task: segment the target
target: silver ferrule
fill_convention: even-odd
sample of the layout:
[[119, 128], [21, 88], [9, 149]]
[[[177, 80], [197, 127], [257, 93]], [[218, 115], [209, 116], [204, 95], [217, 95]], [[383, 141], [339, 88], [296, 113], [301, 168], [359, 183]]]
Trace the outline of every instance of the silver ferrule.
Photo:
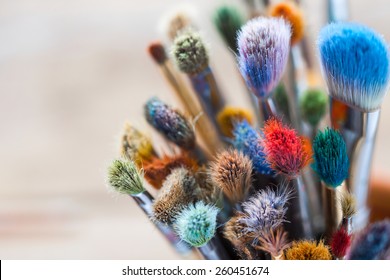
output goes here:
[[[171, 227], [162, 223], [158, 222], [154, 222], [154, 224], [158, 230], [162, 233], [174, 248], [175, 248], [177, 252], [183, 255], [189, 255], [192, 251], [191, 246], [187, 243], [182, 241], [177, 235]], [[148, 217], [152, 217], [152, 208], [153, 198], [149, 192], [145, 191], [144, 192], [131, 196], [142, 210], [145, 212]]]
[[368, 224], [369, 212], [367, 204], [372, 157], [380, 114], [380, 110], [369, 112], [364, 112], [359, 109], [345, 106], [339, 106], [341, 102], [331, 99], [331, 119], [332, 127], [340, 131], [346, 143], [350, 165], [349, 176], [346, 181], [346, 189], [355, 196], [357, 212], [353, 220], [355, 230], [361, 229]]
[[340, 200], [340, 192], [339, 188], [333, 188], [329, 187], [324, 184], [322, 188], [323, 202], [323, 208], [326, 228], [325, 229], [325, 234], [327, 238], [331, 238], [334, 233], [340, 225], [342, 218], [342, 214]]
[[204, 259], [209, 260], [226, 260], [230, 259], [230, 257], [217, 236], [214, 236], [208, 243], [202, 246], [197, 248]]
[[259, 125], [261, 127], [263, 127], [264, 122], [273, 117], [276, 117], [277, 115], [277, 110], [275, 102], [273, 101], [272, 97], [269, 97], [265, 99], [258, 99], [258, 105], [262, 120]]
[[340, 22], [348, 21], [349, 17], [349, 13], [348, 0], [329, 0], [327, 1], [328, 15], [328, 21], [331, 22]]
[[343, 217], [341, 224], [341, 225], [345, 230], [348, 234], [349, 235], [351, 235], [353, 232], [353, 218], [351, 217]]
[[306, 239], [313, 239], [314, 235], [310, 218], [309, 201], [302, 178], [299, 175], [296, 179], [292, 179], [289, 183], [289, 188], [294, 190], [292, 197], [289, 201], [286, 217], [287, 223], [285, 224], [285, 228], [288, 233], [291, 240]]

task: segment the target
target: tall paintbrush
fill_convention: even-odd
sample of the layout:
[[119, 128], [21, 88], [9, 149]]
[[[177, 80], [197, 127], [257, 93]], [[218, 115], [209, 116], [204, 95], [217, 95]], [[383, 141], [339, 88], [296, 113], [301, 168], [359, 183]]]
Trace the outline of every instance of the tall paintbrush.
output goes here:
[[323, 202], [326, 230], [325, 232], [327, 237], [330, 238], [340, 225], [342, 218], [342, 211], [340, 201], [341, 192], [340, 187], [348, 176], [349, 166], [349, 162], [345, 143], [340, 133], [332, 129], [326, 129], [322, 132], [320, 131], [315, 138], [313, 143], [314, 159], [313, 169], [317, 172], [323, 183]]
[[[149, 192], [144, 187], [142, 179], [142, 175], [137, 168], [134, 162], [123, 159], [117, 159], [112, 162], [108, 169], [108, 179], [109, 185], [117, 191], [117, 192], [131, 196], [138, 205], [148, 217], [152, 217], [152, 208], [153, 198]], [[154, 223], [157, 228], [167, 239], [178, 252], [185, 255], [191, 253], [191, 248], [185, 243], [181, 242], [178, 237], [171, 228], [158, 222]]]
[[361, 25], [348, 23], [334, 23], [328, 25], [321, 30], [318, 41], [318, 45], [323, 73], [331, 99], [331, 120], [332, 126], [341, 132], [346, 143], [348, 155], [351, 162], [349, 176], [347, 180], [347, 189], [355, 196], [357, 203], [357, 214], [354, 220], [356, 230], [360, 229], [368, 223], [369, 211], [366, 205], [372, 156], [379, 119], [381, 103], [389, 87], [390, 69], [388, 45], [381, 36], [369, 28]]
[[277, 86], [281, 78], [287, 62], [290, 43], [290, 27], [283, 19], [277, 18], [271, 18], [260, 17], [251, 20], [244, 25], [240, 31], [237, 39], [239, 51], [238, 60], [240, 71], [248, 86], [252, 92], [258, 98], [259, 108], [263, 121], [265, 121], [272, 116], [276, 116], [278, 113], [272, 97], [272, 93]]
[[166, 53], [164, 47], [160, 42], [156, 42], [149, 45], [148, 51], [151, 56], [158, 65], [163, 75], [170, 85], [177, 98], [181, 103], [186, 112], [196, 121], [194, 125], [201, 139], [209, 151], [213, 154], [217, 151], [221, 144], [213, 126], [213, 125], [207, 117], [201, 115], [203, 114], [201, 105], [193, 92], [189, 90], [184, 82], [172, 65]]

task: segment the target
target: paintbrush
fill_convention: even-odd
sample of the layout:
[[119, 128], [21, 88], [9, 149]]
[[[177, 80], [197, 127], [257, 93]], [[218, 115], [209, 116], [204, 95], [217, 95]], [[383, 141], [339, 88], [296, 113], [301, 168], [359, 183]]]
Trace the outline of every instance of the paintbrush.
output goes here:
[[353, 232], [353, 225], [352, 223], [353, 217], [356, 213], [357, 209], [356, 208], [356, 201], [353, 195], [346, 191], [343, 193], [340, 198], [340, 202], [342, 211], [342, 222], [341, 226], [342, 226], [350, 236]]
[[[108, 169], [108, 182], [110, 186], [118, 192], [124, 194], [130, 195], [148, 217], [152, 217], [152, 209], [153, 197], [144, 187], [142, 179], [142, 175], [139, 171], [134, 162], [124, 159], [117, 159], [112, 162]], [[192, 248], [187, 244], [182, 242], [171, 228], [158, 222], [153, 223], [158, 229], [178, 252], [184, 255], [190, 254]]]
[[325, 245], [322, 241], [316, 242], [318, 241], [300, 240], [302, 241], [293, 242], [292, 246], [288, 249], [287, 249], [285, 254], [287, 260], [331, 260], [332, 256], [329, 250], [329, 247]]
[[381, 103], [388, 89], [390, 73], [389, 52], [387, 44], [381, 36], [369, 28], [362, 25], [347, 23], [334, 23], [328, 25], [321, 30], [318, 42], [322, 71], [331, 97], [330, 104], [332, 127], [340, 131], [346, 143], [350, 166], [349, 177], [346, 182], [347, 188], [355, 197], [358, 211], [354, 219], [354, 226], [357, 230], [362, 228], [368, 223], [369, 211], [366, 205], [372, 157], [379, 119]]
[[230, 106], [226, 106], [218, 113], [217, 118], [217, 122], [220, 129], [223, 135], [231, 139], [233, 137], [234, 127], [236, 123], [244, 121], [244, 120], [250, 124], [253, 125], [253, 117], [251, 113], [247, 110], [243, 108]]
[[272, 260], [285, 260], [284, 251], [289, 248], [291, 244], [288, 241], [287, 232], [285, 232], [283, 228], [280, 227], [276, 229], [263, 229], [258, 239], [259, 245], [255, 246], [257, 250], [261, 250], [268, 253]]
[[333, 235], [330, 241], [330, 245], [332, 254], [333, 254], [336, 259], [344, 259], [345, 256], [351, 244], [351, 237], [343, 227], [340, 227]]

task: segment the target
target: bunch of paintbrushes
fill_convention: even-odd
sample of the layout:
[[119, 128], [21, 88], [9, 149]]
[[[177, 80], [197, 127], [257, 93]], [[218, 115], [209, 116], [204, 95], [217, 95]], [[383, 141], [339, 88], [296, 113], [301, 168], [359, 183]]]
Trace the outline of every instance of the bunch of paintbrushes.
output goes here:
[[[250, 17], [244, 19], [238, 9], [228, 6], [218, 8], [214, 16], [215, 26], [237, 61], [237, 72], [247, 89], [242, 94], [252, 106], [247, 109], [229, 105], [228, 96], [221, 91], [220, 84], [230, 82], [217, 80], [213, 73], [211, 62], [204, 40], [187, 14], [179, 12], [170, 19], [167, 32], [170, 42], [165, 44], [158, 42], [151, 43], [148, 50], [182, 106], [178, 110], [155, 96], [144, 105], [144, 117], [155, 132], [162, 136], [163, 142], [153, 143], [149, 135], [130, 124], [126, 124], [121, 145], [121, 157], [113, 162], [108, 171], [109, 184], [119, 192], [130, 195], [178, 252], [186, 256], [195, 249], [206, 259], [390, 259], [390, 220], [368, 225], [369, 211], [366, 204], [371, 161], [381, 104], [388, 88], [390, 75], [389, 50], [383, 38], [370, 28], [357, 24], [336, 22], [346, 19], [347, 11], [344, 1], [329, 1], [329, 18], [332, 22], [322, 29], [316, 42], [319, 60], [329, 97], [321, 89], [321, 79], [316, 70], [309, 37], [305, 30], [304, 16], [299, 1], [283, 1], [271, 6], [270, 1], [244, 1], [250, 9]], [[153, 189], [154, 197], [148, 192], [148, 188]]]

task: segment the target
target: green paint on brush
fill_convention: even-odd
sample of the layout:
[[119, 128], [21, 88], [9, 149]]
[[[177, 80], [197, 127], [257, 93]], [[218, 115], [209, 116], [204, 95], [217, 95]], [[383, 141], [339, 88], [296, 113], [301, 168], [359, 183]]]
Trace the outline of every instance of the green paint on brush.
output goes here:
[[300, 101], [300, 107], [302, 118], [312, 126], [316, 127], [324, 116], [326, 112], [326, 110], [328, 99], [326, 94], [322, 90], [318, 89], [308, 89], [303, 95]]

